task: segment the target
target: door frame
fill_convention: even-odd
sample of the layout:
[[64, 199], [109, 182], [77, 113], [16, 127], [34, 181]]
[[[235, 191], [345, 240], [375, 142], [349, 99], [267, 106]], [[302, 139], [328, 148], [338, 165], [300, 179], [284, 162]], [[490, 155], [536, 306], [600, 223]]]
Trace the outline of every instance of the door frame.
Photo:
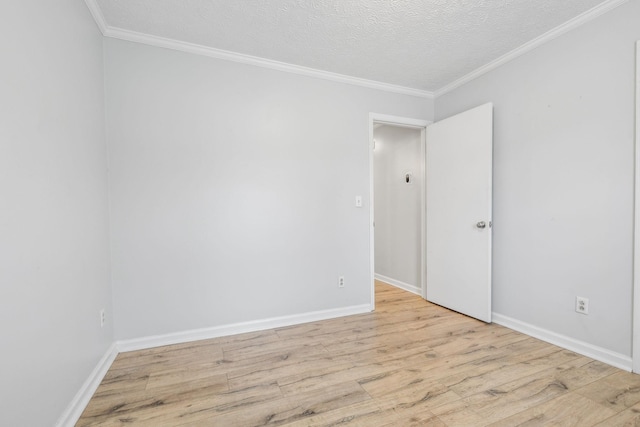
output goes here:
[[632, 274], [633, 280], [632, 333], [632, 371], [636, 373], [640, 373], [640, 40], [636, 44], [635, 100], [635, 144], [634, 148], [635, 152], [634, 157], [634, 203], [633, 246], [633, 265]]
[[426, 262], [425, 258], [426, 250], [426, 192], [425, 172], [426, 156], [426, 128], [432, 121], [375, 113], [369, 113], [369, 139], [367, 148], [369, 159], [369, 212], [370, 216], [369, 225], [370, 234], [369, 236], [370, 258], [371, 310], [375, 310], [375, 240], [374, 217], [374, 128], [375, 124], [380, 124], [417, 129], [421, 130], [421, 141], [420, 145], [421, 159], [421, 179], [423, 191], [421, 195], [421, 281], [422, 298], [426, 296]]

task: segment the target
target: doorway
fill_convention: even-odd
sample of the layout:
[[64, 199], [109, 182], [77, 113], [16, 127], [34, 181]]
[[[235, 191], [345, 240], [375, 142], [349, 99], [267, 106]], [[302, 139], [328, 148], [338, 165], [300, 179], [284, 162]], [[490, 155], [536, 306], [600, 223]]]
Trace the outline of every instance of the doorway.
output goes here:
[[422, 295], [421, 260], [423, 256], [421, 251], [422, 221], [423, 186], [421, 130], [417, 128], [378, 123], [374, 125], [374, 208], [375, 233], [375, 278], [379, 280], [418, 295]]
[[431, 122], [371, 113], [369, 122], [370, 132], [370, 198], [372, 205], [370, 222], [371, 262], [371, 305], [375, 307], [375, 278], [424, 297], [425, 293], [425, 191], [424, 193], [426, 126]]
[[[376, 235], [374, 227], [376, 202], [374, 182], [375, 169], [374, 144], [375, 129], [385, 125], [414, 128], [420, 129], [420, 165], [421, 173], [418, 177], [423, 183], [420, 205], [421, 210], [420, 245], [420, 291], [426, 300], [487, 322], [491, 322], [491, 287], [492, 182], [493, 104], [487, 103], [442, 120], [430, 126], [427, 139], [427, 126], [430, 122], [370, 114], [370, 228], [371, 302], [375, 310], [375, 298], [374, 285], [376, 274]], [[406, 172], [403, 178], [410, 180], [411, 174]]]

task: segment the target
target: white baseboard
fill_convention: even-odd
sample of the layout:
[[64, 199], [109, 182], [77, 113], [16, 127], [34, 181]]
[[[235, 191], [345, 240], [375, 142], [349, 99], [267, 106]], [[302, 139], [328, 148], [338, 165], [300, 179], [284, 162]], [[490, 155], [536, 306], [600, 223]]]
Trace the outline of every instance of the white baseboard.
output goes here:
[[632, 361], [631, 357], [618, 353], [581, 341], [514, 319], [494, 312], [492, 314], [494, 323], [498, 324], [569, 350], [613, 366], [628, 371], [632, 371]]
[[117, 348], [114, 342], [108, 349], [89, 376], [59, 419], [55, 425], [57, 427], [74, 427], [88, 403], [100, 384], [105, 375], [118, 354]]
[[[76, 423], [119, 352], [125, 352], [193, 341], [288, 326], [370, 312], [372, 307], [368, 304], [273, 318], [180, 332], [121, 341], [112, 344], [82, 386], [55, 425], [57, 427], [72, 427]], [[580, 341], [494, 312], [492, 316], [495, 323], [619, 368], [628, 371], [632, 371], [632, 359], [628, 356]], [[376, 274], [376, 279], [416, 294], [421, 295], [420, 288]]]
[[117, 342], [118, 351], [125, 352], [206, 339], [214, 338], [287, 326], [365, 313], [373, 311], [370, 304], [356, 306], [278, 317], [260, 320], [219, 326], [146, 337], [120, 341]]
[[422, 296], [422, 292], [421, 288], [384, 276], [380, 274], [376, 273], [375, 275], [375, 279], [386, 283], [417, 295]]
[[74, 427], [88, 403], [100, 384], [119, 352], [125, 352], [218, 337], [263, 330], [305, 323], [370, 312], [373, 308], [368, 304], [273, 318], [200, 329], [175, 333], [114, 342], [100, 360], [79, 391], [56, 423], [55, 427]]

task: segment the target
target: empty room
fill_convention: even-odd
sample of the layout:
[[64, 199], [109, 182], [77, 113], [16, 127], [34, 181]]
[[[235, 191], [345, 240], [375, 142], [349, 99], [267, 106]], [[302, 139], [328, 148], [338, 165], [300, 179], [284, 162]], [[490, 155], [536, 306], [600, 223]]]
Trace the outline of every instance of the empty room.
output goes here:
[[640, 421], [640, 177], [638, 154], [640, 0], [497, 1], [163, 0], [5, 0], [1, 7], [0, 130], [0, 335], [3, 344], [0, 380], [0, 426], [392, 426], [637, 425]]

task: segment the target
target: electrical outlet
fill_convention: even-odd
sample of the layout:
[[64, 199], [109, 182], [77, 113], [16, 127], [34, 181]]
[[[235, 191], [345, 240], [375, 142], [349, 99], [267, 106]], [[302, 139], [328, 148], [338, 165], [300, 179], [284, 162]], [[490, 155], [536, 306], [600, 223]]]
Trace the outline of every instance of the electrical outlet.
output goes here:
[[339, 276], [338, 281], [338, 286], [339, 288], [343, 288], [345, 285], [345, 281], [344, 276]]
[[106, 320], [105, 309], [101, 309], [100, 312], [100, 326], [103, 327], [104, 327]]
[[587, 298], [577, 296], [576, 299], [576, 306], [575, 311], [579, 313], [587, 315], [589, 312], [589, 299]]

